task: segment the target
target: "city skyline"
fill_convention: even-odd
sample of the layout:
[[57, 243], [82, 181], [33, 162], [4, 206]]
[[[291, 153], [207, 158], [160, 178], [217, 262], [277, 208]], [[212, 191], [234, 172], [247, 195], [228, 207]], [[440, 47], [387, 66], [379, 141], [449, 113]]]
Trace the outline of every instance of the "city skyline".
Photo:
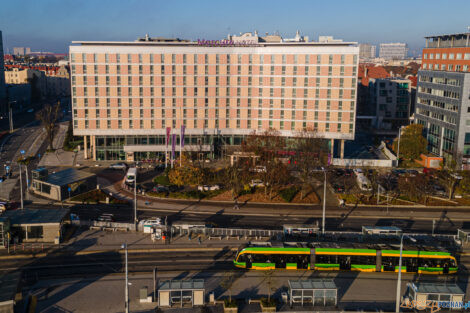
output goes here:
[[[199, 38], [214, 39], [223, 39], [229, 34], [258, 30], [260, 34], [277, 32], [284, 37], [292, 37], [298, 29], [312, 40], [317, 40], [319, 35], [328, 35], [348, 41], [375, 44], [390, 42], [406, 42], [409, 46], [411, 55], [419, 54], [424, 44], [424, 37], [430, 34], [439, 34], [463, 32], [467, 30], [466, 7], [470, 10], [470, 3], [463, 1], [452, 1], [462, 9], [452, 13], [452, 19], [439, 18], [441, 4], [437, 1], [414, 1], [410, 3], [401, 0], [391, 6], [384, 2], [362, 1], [360, 6], [346, 1], [336, 1], [332, 3], [311, 3], [307, 1], [297, 1], [287, 8], [282, 1], [262, 1], [254, 3], [243, 1], [235, 3], [220, 3], [213, 1], [207, 1], [195, 3], [180, 1], [169, 3], [158, 1], [127, 1], [117, 5], [110, 1], [69, 3], [53, 0], [38, 2], [25, 0], [17, 2], [5, 3], [0, 14], [0, 28], [3, 32], [4, 48], [5, 52], [12, 52], [13, 47], [30, 46], [34, 50], [66, 53], [71, 40], [105, 40], [132, 41], [147, 34], [151, 36], [176, 37], [195, 40]], [[23, 19], [18, 19], [9, 13], [21, 10]], [[333, 23], [330, 15], [323, 13], [335, 11]], [[43, 18], [51, 15], [55, 18]]]

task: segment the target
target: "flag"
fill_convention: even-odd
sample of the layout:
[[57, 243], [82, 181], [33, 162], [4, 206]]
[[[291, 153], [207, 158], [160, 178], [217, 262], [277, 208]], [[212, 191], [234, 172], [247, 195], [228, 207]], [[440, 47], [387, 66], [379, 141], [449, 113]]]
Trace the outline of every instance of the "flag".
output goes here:
[[184, 141], [185, 127], [183, 124], [181, 127], [180, 142], [181, 147], [184, 147]]
[[171, 128], [172, 127], [167, 127], [166, 130], [166, 145], [168, 148], [170, 138]]
[[176, 134], [173, 134], [172, 139], [172, 158], [174, 161], [175, 157], [175, 150], [176, 138]]

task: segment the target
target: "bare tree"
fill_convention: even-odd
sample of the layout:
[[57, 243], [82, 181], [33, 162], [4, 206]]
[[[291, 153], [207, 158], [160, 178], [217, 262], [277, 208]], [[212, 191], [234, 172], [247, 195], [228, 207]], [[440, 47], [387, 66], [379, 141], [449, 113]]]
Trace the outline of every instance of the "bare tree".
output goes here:
[[312, 129], [306, 129], [299, 133], [297, 137], [293, 139], [293, 145], [296, 152], [296, 167], [299, 173], [298, 178], [302, 181], [301, 196], [301, 200], [308, 192], [305, 188], [311, 186], [312, 173], [316, 168], [327, 166], [328, 158], [328, 150], [327, 141], [322, 138], [318, 138], [317, 133]]
[[53, 150], [53, 141], [55, 130], [55, 128], [60, 117], [60, 101], [55, 105], [47, 105], [42, 109], [36, 113], [36, 119], [40, 121], [46, 132], [47, 138], [49, 145], [49, 149]]

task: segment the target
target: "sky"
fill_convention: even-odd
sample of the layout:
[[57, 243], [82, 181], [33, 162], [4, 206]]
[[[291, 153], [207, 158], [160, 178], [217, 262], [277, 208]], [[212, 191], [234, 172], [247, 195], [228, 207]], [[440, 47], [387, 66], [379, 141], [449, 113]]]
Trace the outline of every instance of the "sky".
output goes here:
[[317, 40], [319, 35], [329, 35], [348, 41], [377, 44], [383, 42], [407, 42], [412, 54], [415, 50], [419, 53], [424, 44], [424, 36], [466, 32], [469, 25], [470, 0], [312, 0], [237, 0], [164, 0], [0, 0], [0, 29], [3, 33], [4, 53], [18, 46], [30, 47], [34, 51], [49, 51], [59, 53], [66, 53], [71, 41], [103, 40], [108, 41], [133, 41], [138, 37], [142, 37], [147, 33], [151, 36], [177, 37], [187, 39], [220, 39], [232, 34], [257, 30], [260, 34], [278, 32], [284, 37], [292, 38], [297, 30], [313, 39]]

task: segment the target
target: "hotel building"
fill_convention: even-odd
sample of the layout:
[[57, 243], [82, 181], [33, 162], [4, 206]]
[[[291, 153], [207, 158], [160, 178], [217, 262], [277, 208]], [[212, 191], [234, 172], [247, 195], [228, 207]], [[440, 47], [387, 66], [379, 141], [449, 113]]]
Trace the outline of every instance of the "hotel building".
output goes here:
[[422, 68], [418, 73], [415, 122], [424, 125], [428, 142], [428, 150], [433, 154], [444, 157], [447, 162], [453, 159], [463, 163], [464, 168], [468, 168], [470, 157], [470, 33], [426, 37], [426, 46], [423, 50]]
[[358, 57], [359, 49], [356, 43], [328, 40], [320, 42], [311, 42], [297, 35], [294, 39], [283, 40], [280, 36], [260, 37], [256, 32], [235, 36], [229, 36], [227, 40], [217, 43], [205, 40], [191, 41], [147, 37], [133, 42], [73, 42], [70, 47], [73, 124], [74, 135], [85, 137], [85, 157], [97, 160], [121, 160], [134, 161], [144, 159], [162, 158], [165, 154], [167, 128], [171, 128], [171, 134], [176, 134], [176, 144], [179, 150], [181, 125], [185, 126], [184, 151], [197, 151], [215, 157], [221, 156], [228, 147], [240, 145], [244, 137], [255, 131], [260, 131], [272, 128], [278, 130], [283, 137], [295, 137], [305, 128], [315, 129], [318, 136], [333, 140], [341, 140], [341, 156], [345, 140], [354, 140]]

